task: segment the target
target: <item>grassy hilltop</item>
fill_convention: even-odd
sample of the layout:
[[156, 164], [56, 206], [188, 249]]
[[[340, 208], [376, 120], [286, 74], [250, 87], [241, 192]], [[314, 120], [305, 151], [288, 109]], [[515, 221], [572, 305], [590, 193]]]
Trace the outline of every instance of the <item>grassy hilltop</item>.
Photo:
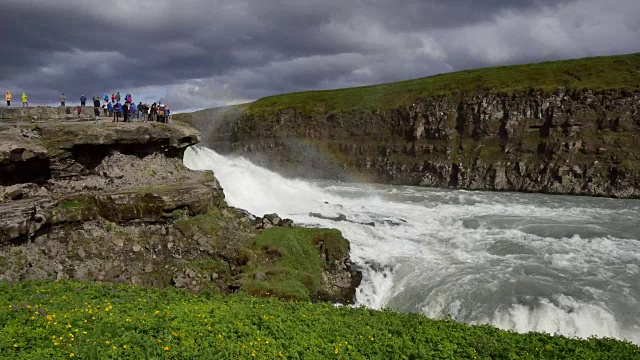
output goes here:
[[250, 113], [270, 112], [290, 107], [309, 114], [318, 105], [324, 106], [324, 111], [367, 111], [375, 109], [387, 109], [410, 104], [416, 99], [422, 97], [447, 96], [463, 94], [500, 93], [526, 92], [533, 89], [551, 93], [561, 87], [574, 90], [587, 89], [596, 91], [603, 90], [635, 90], [640, 86], [640, 53], [625, 55], [587, 58], [572, 60], [554, 61], [522, 65], [495, 67], [463, 71], [398, 82], [344, 89], [300, 92], [272, 96], [259, 99], [247, 108]]
[[307, 91], [275, 95], [262, 98], [250, 103], [203, 110], [195, 112], [175, 115], [175, 119], [184, 120], [226, 117], [236, 118], [244, 113], [253, 115], [270, 114], [286, 108], [292, 108], [309, 115], [315, 111], [328, 112], [367, 112], [375, 109], [386, 110], [409, 105], [418, 98], [495, 93], [527, 92], [532, 90], [546, 92], [553, 92], [561, 88], [569, 90], [578, 90], [587, 89], [595, 91], [608, 90], [637, 90], [640, 86], [640, 53], [623, 55], [596, 57], [519, 65], [484, 68], [441, 74], [417, 79], [359, 87], [330, 90]]

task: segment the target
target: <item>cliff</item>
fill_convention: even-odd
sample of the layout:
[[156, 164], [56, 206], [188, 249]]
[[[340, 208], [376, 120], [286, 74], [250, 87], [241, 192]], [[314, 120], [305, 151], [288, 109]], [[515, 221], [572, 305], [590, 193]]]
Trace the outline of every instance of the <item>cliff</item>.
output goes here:
[[462, 189], [535, 192], [632, 198], [640, 196], [640, 54], [626, 55], [466, 71], [397, 83], [349, 89], [288, 94], [261, 99], [252, 104], [185, 115], [182, 119], [203, 130], [205, 144], [220, 152], [239, 154], [289, 175], [334, 178]]
[[13, 107], [0, 109], [0, 123], [4, 123], [20, 121], [34, 121], [32, 122], [59, 120], [83, 120], [94, 119], [94, 111], [92, 103], [88, 106], [83, 107], [79, 117], [77, 113], [77, 106], [55, 107], [42, 106], [28, 107], [21, 107], [21, 104], [17, 103]]
[[[0, 280], [15, 281], [38, 279], [73, 279], [86, 281], [117, 282], [163, 287], [176, 286], [198, 292], [206, 289], [224, 293], [240, 291], [306, 299], [352, 302], [360, 276], [349, 260], [349, 242], [340, 235], [328, 230], [298, 228], [274, 215], [257, 217], [226, 205], [222, 188], [212, 172], [190, 171], [181, 162], [184, 150], [200, 141], [199, 131], [185, 124], [121, 123], [44, 119], [38, 122], [22, 117], [0, 125]], [[303, 271], [290, 264], [287, 252], [289, 246], [306, 247], [309, 261], [321, 264], [316, 269]], [[292, 275], [289, 284], [296, 284], [297, 288], [283, 288], [276, 277], [288, 272], [319, 279], [310, 285]], [[326, 255], [326, 246], [335, 250], [329, 259]]]

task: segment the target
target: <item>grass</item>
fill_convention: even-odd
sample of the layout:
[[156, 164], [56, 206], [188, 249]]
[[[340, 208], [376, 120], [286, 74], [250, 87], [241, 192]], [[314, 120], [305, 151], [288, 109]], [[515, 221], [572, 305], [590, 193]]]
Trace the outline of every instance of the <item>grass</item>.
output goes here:
[[198, 215], [193, 217], [177, 220], [175, 224], [176, 228], [182, 232], [186, 237], [193, 237], [195, 233], [201, 232], [208, 235], [215, 236], [218, 229], [218, 221], [222, 219], [222, 215], [220, 209], [216, 207], [209, 210], [206, 214]]
[[274, 113], [286, 108], [293, 108], [305, 114], [310, 114], [317, 110], [323, 113], [334, 112], [358, 112], [391, 109], [409, 105], [419, 98], [442, 96], [467, 95], [490, 93], [500, 93], [527, 92], [531, 90], [546, 92], [554, 92], [561, 88], [572, 90], [590, 89], [595, 91], [608, 90], [637, 90], [640, 85], [640, 53], [634, 54], [547, 62], [532, 64], [478, 69], [442, 74], [424, 78], [370, 86], [334, 90], [301, 92], [271, 96], [260, 99], [246, 106], [248, 113], [257, 115]]
[[329, 259], [339, 258], [339, 253], [348, 254], [348, 243], [338, 230], [328, 229], [284, 228], [272, 228], [263, 231], [256, 237], [251, 245], [251, 249], [256, 255], [256, 259], [249, 263], [244, 272], [248, 275], [242, 280], [243, 286], [250, 293], [257, 294], [272, 295], [287, 299], [310, 300], [312, 294], [316, 293], [323, 283], [322, 274], [327, 264], [319, 254], [318, 244], [322, 241], [326, 253], [331, 252]]
[[301, 359], [594, 359], [640, 359], [640, 348], [630, 343], [609, 339], [578, 340], [538, 333], [520, 334], [499, 330], [491, 326], [470, 326], [450, 321], [436, 321], [417, 314], [406, 314], [301, 302], [286, 302], [269, 298], [257, 298], [242, 294], [227, 296], [203, 294], [199, 296], [175, 290], [155, 290], [131, 286], [69, 282], [26, 282], [13, 284], [0, 283], [0, 327], [0, 358], [7, 359], [232, 359], [243, 358], [269, 359], [276, 358]]

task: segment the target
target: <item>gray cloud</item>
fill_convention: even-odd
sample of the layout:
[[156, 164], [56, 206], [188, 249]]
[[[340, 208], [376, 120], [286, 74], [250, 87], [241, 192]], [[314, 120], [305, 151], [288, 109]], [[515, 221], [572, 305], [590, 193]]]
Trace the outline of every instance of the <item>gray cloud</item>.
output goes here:
[[4, 35], [0, 60], [0, 86], [17, 92], [28, 91], [32, 103], [54, 103], [61, 90], [71, 99], [114, 91], [131, 92], [139, 99], [153, 101], [162, 98], [178, 109], [193, 109], [246, 101], [281, 92], [363, 85], [425, 76], [441, 72], [484, 66], [638, 51], [640, 32], [640, 4], [635, 0], [620, 0], [607, 3], [597, 0], [556, 1], [552, 0], [527, 1], [505, 0], [407, 0], [400, 2], [389, 0], [190, 0], [186, 1], [140, 0], [134, 3], [122, 0], [4, 0], [0, 17], [0, 32]]

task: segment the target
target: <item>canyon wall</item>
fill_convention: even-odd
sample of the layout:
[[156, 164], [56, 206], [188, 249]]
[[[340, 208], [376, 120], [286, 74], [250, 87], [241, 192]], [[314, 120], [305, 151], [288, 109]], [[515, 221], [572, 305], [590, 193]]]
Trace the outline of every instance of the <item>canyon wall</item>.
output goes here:
[[630, 198], [640, 198], [640, 91], [614, 90], [560, 90], [553, 92], [536, 91], [480, 94], [471, 96], [459, 95], [419, 98], [409, 105], [387, 109], [330, 111], [319, 103], [310, 111], [300, 111], [295, 107], [253, 110], [248, 106], [228, 108], [183, 115], [182, 119], [201, 129], [205, 145], [223, 153], [238, 154], [290, 176], [314, 177], [460, 189], [533, 192]]

